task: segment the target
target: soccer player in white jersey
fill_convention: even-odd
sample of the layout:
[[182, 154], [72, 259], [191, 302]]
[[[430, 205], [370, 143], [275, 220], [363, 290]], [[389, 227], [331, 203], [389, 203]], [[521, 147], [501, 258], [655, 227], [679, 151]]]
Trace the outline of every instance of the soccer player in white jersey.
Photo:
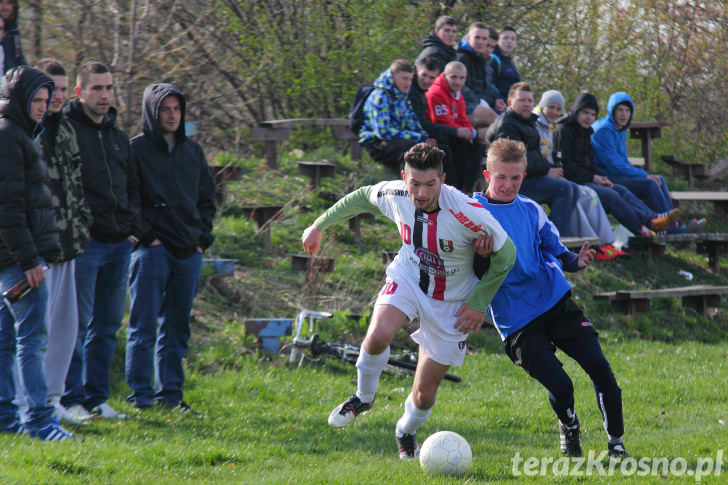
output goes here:
[[[380, 375], [389, 358], [391, 341], [396, 332], [418, 316], [421, 326], [411, 337], [421, 346], [412, 391], [406, 399], [404, 414], [395, 427], [400, 459], [413, 458], [420, 454], [415, 432], [427, 419], [435, 402], [436, 391], [450, 365], [461, 366], [465, 353], [465, 341], [470, 331], [477, 331], [483, 321], [488, 304], [514, 263], [515, 247], [498, 222], [480, 205], [454, 188], [444, 184], [442, 161], [444, 152], [421, 142], [405, 153], [402, 179], [359, 188], [336, 203], [303, 232], [302, 240], [305, 252], [315, 255], [320, 248], [323, 230], [335, 223], [365, 212], [384, 215], [396, 223], [403, 243], [398, 254], [386, 270], [386, 282], [379, 294], [357, 364], [357, 392], [333, 410], [328, 423], [335, 428], [344, 428], [359, 415], [370, 410], [374, 402]], [[490, 267], [480, 280], [476, 278], [472, 265], [475, 251], [492, 245]]]
[[[526, 149], [523, 143], [504, 138], [491, 143], [487, 156], [487, 169], [484, 174], [489, 187], [474, 197], [501, 223], [518, 248], [516, 262], [492, 300], [489, 311], [490, 318], [504, 341], [506, 352], [513, 362], [542, 384], [549, 392], [549, 401], [558, 418], [561, 452], [570, 457], [581, 457], [580, 423], [575, 411], [573, 383], [554, 354], [557, 347], [579, 364], [591, 378], [608, 437], [608, 455], [615, 458], [629, 457], [622, 439], [624, 432], [621, 391], [609, 364], [603, 353], [594, 327], [571, 299], [571, 286], [564, 276], [563, 271], [575, 272], [588, 266], [594, 260], [594, 252], [586, 242], [577, 255], [561, 244], [558, 231], [539, 204], [518, 194], [526, 169]], [[480, 273], [481, 258], [476, 257], [476, 274]]]

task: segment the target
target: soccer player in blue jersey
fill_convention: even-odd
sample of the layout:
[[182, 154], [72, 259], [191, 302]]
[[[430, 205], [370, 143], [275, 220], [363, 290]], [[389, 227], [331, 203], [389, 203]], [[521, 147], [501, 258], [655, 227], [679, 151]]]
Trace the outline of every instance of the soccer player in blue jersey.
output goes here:
[[[489, 146], [485, 174], [488, 190], [474, 196], [501, 224], [516, 246], [516, 262], [492, 300], [488, 314], [505, 344], [506, 352], [513, 362], [546, 387], [549, 392], [549, 401], [559, 420], [560, 445], [562, 453], [571, 457], [581, 456], [580, 425], [574, 406], [573, 383], [554, 354], [556, 347], [578, 362], [593, 381], [598, 404], [609, 439], [608, 445], [609, 455], [616, 458], [628, 456], [622, 441], [624, 430], [623, 424], [621, 391], [600, 346], [595, 329], [571, 299], [571, 287], [562, 270], [573, 272], [583, 269], [594, 260], [594, 252], [586, 242], [577, 254], [570, 251], [560, 243], [558, 231], [537, 202], [518, 194], [526, 169], [526, 151], [524, 143], [501, 138]], [[475, 262], [476, 274], [480, 274], [487, 265], [487, 259], [477, 256]]]
[[[380, 375], [387, 363], [390, 351], [389, 345], [395, 333], [418, 316], [421, 326], [411, 337], [421, 346], [412, 390], [405, 402], [403, 415], [395, 427], [400, 459], [415, 458], [420, 451], [415, 432], [428, 418], [435, 403], [436, 390], [450, 365], [462, 366], [466, 348], [465, 341], [470, 330], [477, 331], [485, 317], [485, 310], [514, 261], [515, 248], [501, 227], [482, 206], [453, 187], [444, 184], [442, 161], [445, 152], [420, 142], [405, 153], [402, 179], [359, 188], [339, 201], [316, 220], [302, 235], [305, 252], [315, 255], [320, 248], [323, 231], [335, 223], [365, 212], [383, 215], [396, 223], [403, 243], [398, 254], [386, 270], [387, 280], [377, 298], [372, 317], [357, 363], [357, 392], [332, 411], [328, 421], [333, 428], [344, 428], [358, 415], [369, 411], [373, 406]], [[474, 251], [479, 249], [486, 234], [493, 251], [489, 258], [491, 265], [478, 281], [473, 270]]]

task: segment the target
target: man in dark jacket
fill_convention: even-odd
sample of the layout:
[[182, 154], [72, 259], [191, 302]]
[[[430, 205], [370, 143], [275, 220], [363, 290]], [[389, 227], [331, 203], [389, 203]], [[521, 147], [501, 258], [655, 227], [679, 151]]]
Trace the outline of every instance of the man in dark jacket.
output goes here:
[[564, 174], [567, 179], [579, 184], [587, 185], [596, 192], [605, 210], [636, 235], [652, 236], [656, 230], [666, 230], [676, 219], [680, 211], [675, 210], [665, 215], [657, 214], [622, 185], [614, 183], [598, 171], [593, 159], [591, 140], [592, 130], [591, 126], [596, 119], [599, 109], [596, 97], [589, 93], [582, 93], [575, 99], [567, 119], [559, 123], [554, 139], [554, 152], [561, 152]]
[[[0, 152], [0, 261], [0, 291], [4, 297], [0, 302], [0, 433], [25, 433], [46, 441], [61, 441], [72, 437], [53, 416], [54, 407], [47, 403], [47, 388], [43, 366], [47, 337], [47, 314], [48, 288], [45, 282], [45, 259], [56, 257], [60, 251], [50, 192], [47, 185], [47, 175], [39, 147], [32, 138], [43, 130], [42, 126], [53, 89], [52, 79], [39, 70], [24, 65], [9, 70], [3, 79], [0, 94], [0, 138], [2, 145]], [[24, 393], [29, 407], [24, 424], [19, 421], [17, 406], [12, 402], [17, 395], [12, 374], [16, 355]], [[18, 284], [25, 284], [23, 288], [14, 287]]]
[[467, 72], [466, 86], [468, 90], [463, 90], [467, 107], [467, 113], [473, 126], [480, 127], [487, 126], [493, 123], [497, 115], [493, 109], [497, 108], [496, 97], [499, 101], [499, 112], [505, 109], [505, 103], [502, 98], [497, 97], [497, 92], [492, 85], [492, 74], [488, 68], [488, 58], [497, 44], [498, 33], [493, 28], [482, 22], [475, 22], [470, 25], [466, 37], [458, 44], [457, 53], [457, 60], [465, 65]]
[[48, 167], [49, 182], [61, 247], [61, 254], [56, 258], [49, 259], [49, 267], [46, 274], [50, 297], [48, 306], [49, 322], [49, 333], [45, 364], [45, 370], [48, 389], [48, 401], [55, 407], [55, 414], [58, 419], [77, 424], [83, 423], [70, 415], [60, 402], [65, 386], [65, 380], [77, 339], [78, 319], [75, 273], [75, 258], [84, 251], [89, 241], [89, 228], [92, 222], [91, 212], [84, 196], [81, 172], [81, 159], [75, 132], [68, 121], [61, 114], [67, 97], [68, 77], [64, 66], [54, 59], [43, 59], [35, 65], [51, 77], [55, 87], [45, 122], [45, 130], [38, 139], [43, 151], [43, 155]]
[[[182, 364], [190, 335], [189, 318], [199, 278], [202, 252], [213, 242], [212, 228], [215, 211], [215, 188], [202, 148], [185, 135], [185, 99], [175, 86], [161, 83], [148, 86], [144, 92], [142, 106], [143, 133], [131, 139], [131, 147], [137, 161], [141, 188], [141, 216], [140, 245], [133, 251], [130, 275], [131, 306], [126, 351], [126, 379], [132, 393], [127, 399], [138, 408], [150, 407], [154, 399], [161, 405], [186, 412], [191, 410], [182, 399], [184, 372]], [[153, 391], [155, 340], [157, 362], [159, 371], [157, 393]]]
[[440, 16], [436, 21], [433, 32], [424, 38], [422, 42], [423, 48], [417, 57], [415, 63], [421, 59], [428, 57], [435, 58], [439, 64], [441, 71], [450, 62], [456, 60], [456, 52], [455, 47], [457, 40], [457, 35], [458, 23], [453, 17], [445, 16]]
[[106, 419], [117, 419], [126, 417], [106, 403], [110, 393], [109, 370], [116, 343], [116, 334], [123, 318], [131, 248], [136, 239], [133, 235], [138, 231], [139, 203], [139, 181], [126, 134], [115, 126], [116, 111], [111, 105], [113, 97], [113, 77], [107, 66], [97, 62], [89, 62], [80, 67], [74, 91], [78, 97], [65, 106], [63, 113], [75, 131], [82, 159], [82, 178], [85, 196], [93, 214], [93, 223], [90, 229], [91, 240], [84, 253], [76, 258], [76, 283], [79, 319], [77, 346], [67, 375], [65, 392], [61, 402], [76, 417], [85, 418], [88, 411]]
[[520, 193], [540, 203], [547, 203], [551, 209], [550, 217], [562, 236], [573, 236], [571, 225], [572, 212], [576, 206], [579, 193], [577, 185], [563, 178], [563, 170], [550, 164], [540, 151], [540, 137], [535, 124], [537, 117], [532, 111], [534, 102], [532, 89], [529, 84], [521, 82], [513, 85], [508, 96], [508, 108], [490, 127], [487, 134], [488, 144], [502, 137], [523, 142], [527, 151], [527, 162], [526, 177], [523, 181]]

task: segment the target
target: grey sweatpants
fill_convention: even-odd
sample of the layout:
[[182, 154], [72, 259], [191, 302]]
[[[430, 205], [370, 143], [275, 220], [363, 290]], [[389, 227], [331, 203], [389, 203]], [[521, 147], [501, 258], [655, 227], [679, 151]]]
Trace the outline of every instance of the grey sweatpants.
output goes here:
[[75, 279], [75, 260], [60, 263], [50, 264], [46, 276], [46, 281], [49, 289], [48, 312], [48, 344], [45, 362], [45, 369], [49, 401], [54, 401], [60, 398], [63, 393], [66, 376], [76, 342], [78, 330], [78, 315]]

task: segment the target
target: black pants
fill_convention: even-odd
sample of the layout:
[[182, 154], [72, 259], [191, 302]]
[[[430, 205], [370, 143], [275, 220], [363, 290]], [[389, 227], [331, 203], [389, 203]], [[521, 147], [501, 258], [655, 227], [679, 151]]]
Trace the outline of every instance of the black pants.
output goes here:
[[596, 332], [580, 310], [570, 299], [570, 292], [553, 307], [506, 340], [506, 352], [515, 363], [523, 368], [549, 391], [549, 401], [560, 421], [570, 424], [574, 410], [574, 392], [573, 383], [554, 353], [557, 347], [579, 364], [591, 378], [594, 386], [598, 406], [602, 414], [604, 427], [610, 436], [621, 437], [624, 433], [621, 392], [610, 366], [601, 349]]
[[416, 140], [394, 139], [392, 140], [376, 142], [368, 147], [367, 151], [374, 160], [387, 166], [399, 173], [402, 169], [403, 165], [403, 155], [413, 146], [418, 143]]
[[[455, 137], [449, 137], [447, 142], [452, 152], [453, 163], [455, 170], [455, 175], [452, 182], [448, 181], [449, 184], [454, 186], [463, 191], [468, 195], [472, 195], [472, 190], [475, 183], [482, 175], [480, 170], [484, 149], [482, 145], [459, 138]], [[448, 180], [452, 178], [448, 176]]]

